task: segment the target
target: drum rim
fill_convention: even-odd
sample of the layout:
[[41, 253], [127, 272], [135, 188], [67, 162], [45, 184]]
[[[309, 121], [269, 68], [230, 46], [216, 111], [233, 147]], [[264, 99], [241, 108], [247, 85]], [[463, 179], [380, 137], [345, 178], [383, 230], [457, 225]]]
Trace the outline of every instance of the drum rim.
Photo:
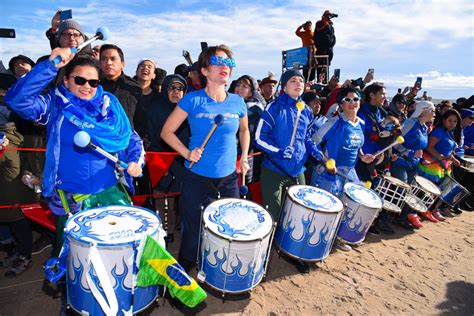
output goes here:
[[[382, 209], [383, 209], [390, 212], [399, 214], [402, 212], [402, 209], [397, 205], [389, 201], [387, 201], [383, 200], [384, 205], [383, 203]], [[386, 203], [390, 204], [390, 205], [395, 207], [396, 213], [394, 210], [394, 208], [383, 207], [388, 205], [384, 204]]]
[[[392, 176], [382, 175], [382, 178], [386, 179], [389, 182], [393, 184], [402, 184], [402, 188], [403, 187], [406, 189], [410, 189], [411, 186], [408, 184], [404, 182], [399, 179]], [[396, 181], [391, 181], [391, 179], [393, 179]]]
[[[67, 230], [68, 223], [76, 216], [74, 215], [80, 214], [84, 212], [97, 209], [106, 208], [113, 206], [122, 207], [130, 207], [134, 209], [139, 209], [144, 210], [156, 216], [158, 220], [159, 224], [159, 229], [152, 234], [148, 234], [154, 237], [159, 234], [160, 227], [162, 230], [162, 223], [160, 218], [157, 214], [150, 210], [139, 206], [123, 205], [110, 205], [106, 206], [93, 208], [83, 211], [78, 212], [69, 218], [68, 219], [65, 224], [65, 229], [64, 236], [73, 239], [73, 240], [86, 245], [94, 245], [99, 247], [104, 246], [114, 247], [125, 246], [131, 246], [135, 244], [139, 244], [143, 238], [138, 239], [131, 241], [111, 244], [110, 242], [96, 242], [80, 240], [75, 238], [71, 235], [69, 230]], [[139, 235], [144, 235], [144, 232]]]
[[[298, 259], [305, 262], [320, 262], [326, 259], [329, 255], [331, 251], [331, 248], [329, 251], [327, 255], [321, 259], [303, 259], [292, 254], [287, 251], [275, 240], [275, 244], [278, 248], [281, 251], [286, 255], [294, 259]], [[337, 236], [337, 233], [336, 231], [334, 238], [338, 237]]]
[[288, 192], [293, 187], [298, 187], [296, 186], [304, 187], [308, 187], [315, 188], [315, 189], [323, 191], [331, 195], [336, 198], [336, 200], [340, 202], [341, 204], [341, 209], [339, 210], [333, 210], [323, 211], [311, 208], [305, 205], [299, 204], [297, 200], [291, 195], [290, 194], [286, 194], [287, 197], [298, 205], [308, 210], [324, 214], [336, 214], [340, 213], [344, 211], [344, 205], [341, 200], [341, 199], [336, 196], [330, 192], [327, 191], [317, 187], [308, 185], [293, 185], [288, 188]]
[[422, 189], [426, 189], [428, 192], [437, 196], [438, 196], [442, 193], [440, 189], [430, 180], [424, 177], [419, 175], [415, 175], [414, 177], [415, 181], [419, 184], [422, 184], [418, 181], [415, 180], [420, 178], [424, 180], [429, 181], [429, 183], [433, 185], [438, 191], [436, 192], [434, 192], [428, 189], [431, 189], [429, 188], [422, 187]]
[[[365, 207], [376, 210], [381, 210], [379, 209], [383, 208], [383, 200], [374, 190], [366, 188], [363, 186], [359, 184], [353, 183], [347, 183], [344, 185], [344, 189], [343, 191], [345, 196], [346, 196], [354, 202], [359, 204]], [[371, 205], [367, 205], [363, 202], [364, 203], [361, 203], [355, 200], [349, 195], [345, 192], [347, 191], [345, 190], [347, 185], [351, 185], [358, 186], [362, 188], [371, 192], [372, 193], [379, 199], [380, 203], [380, 207], [373, 206]]]
[[[414, 195], [408, 193], [404, 200], [406, 205], [416, 212], [425, 213], [428, 211], [428, 207], [423, 203], [421, 199], [420, 199]], [[418, 204], [413, 207], [414, 205], [408, 201], [413, 201], [411, 200], [416, 200], [414, 201]], [[422, 210], [419, 210], [414, 207], [420, 205], [422, 206]]]
[[[258, 240], [266, 238], [269, 234], [271, 234], [274, 229], [274, 223], [275, 223], [272, 216], [270, 212], [262, 206], [255, 202], [243, 199], [237, 198], [223, 198], [218, 200], [217, 200], [210, 203], [203, 211], [201, 216], [202, 220], [202, 225], [203, 229], [205, 228], [214, 235], [223, 239], [227, 240], [231, 242], [239, 242], [243, 243], [254, 242]], [[254, 239], [248, 240], [242, 240], [234, 239], [228, 236], [222, 236], [215, 232], [211, 230], [204, 219], [204, 214], [206, 210], [206, 208], [210, 206], [212, 204], [219, 201], [223, 201], [225, 200], [239, 200], [249, 202], [261, 208], [266, 211], [269, 216], [271, 221], [270, 230], [261, 237], [258, 237]]]
[[[251, 287], [244, 290], [234, 291], [225, 291], [221, 289], [220, 289], [206, 281], [207, 279], [204, 280], [204, 282], [214, 290], [218, 291], [224, 294], [226, 293], [231, 294], [238, 294], [250, 291], [261, 283], [262, 280], [266, 273], [266, 270], [268, 269], [265, 268], [264, 272], [259, 280]], [[203, 272], [205, 272], [201, 270], [199, 270], [198, 273], [202, 271]]]

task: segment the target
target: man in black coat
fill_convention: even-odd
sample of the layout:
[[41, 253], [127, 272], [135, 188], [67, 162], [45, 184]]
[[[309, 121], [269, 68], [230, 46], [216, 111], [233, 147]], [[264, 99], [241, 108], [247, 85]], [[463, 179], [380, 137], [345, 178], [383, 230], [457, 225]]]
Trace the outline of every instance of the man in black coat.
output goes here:
[[317, 21], [314, 32], [314, 43], [317, 50], [316, 55], [328, 55], [328, 59], [324, 58], [318, 58], [318, 69], [317, 73], [318, 77], [318, 82], [327, 82], [327, 78], [321, 78], [321, 75], [325, 67], [321, 67], [321, 65], [325, 65], [329, 67], [333, 58], [333, 49], [336, 43], [336, 38], [335, 33], [331, 19], [339, 15], [332, 13], [327, 9], [323, 14], [321, 20]]
[[101, 70], [100, 83], [105, 91], [107, 91], [115, 95], [123, 107], [132, 126], [143, 140], [145, 149], [149, 148], [148, 127], [146, 117], [142, 103], [142, 91], [140, 85], [130, 77], [124, 74], [123, 70], [125, 66], [123, 50], [119, 47], [112, 44], [106, 44], [101, 46], [100, 51], [100, 58]]

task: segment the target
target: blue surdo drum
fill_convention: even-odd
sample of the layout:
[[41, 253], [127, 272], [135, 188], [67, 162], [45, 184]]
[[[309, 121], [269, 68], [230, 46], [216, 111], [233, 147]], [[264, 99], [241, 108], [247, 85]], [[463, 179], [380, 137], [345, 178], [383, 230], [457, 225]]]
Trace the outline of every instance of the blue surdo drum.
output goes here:
[[225, 198], [213, 202], [207, 206], [203, 213], [200, 246], [198, 279], [205, 282], [213, 288], [224, 293], [239, 293], [248, 291], [255, 287], [262, 279], [265, 274], [268, 260], [269, 249], [274, 225], [270, 214], [258, 204], [247, 200]]
[[151, 304], [158, 297], [159, 290], [158, 286], [146, 287], [134, 287], [134, 280], [138, 270], [137, 254], [140, 242], [145, 235], [150, 235], [164, 246], [164, 232], [161, 227], [161, 221], [156, 215], [147, 209], [129, 206], [108, 206], [88, 210], [75, 214], [66, 223], [66, 237], [69, 244], [69, 252], [67, 260], [67, 302], [77, 313], [92, 315], [127, 315], [141, 311]]
[[340, 219], [342, 215], [343, 207], [342, 202], [334, 195], [324, 190], [315, 187], [303, 185], [297, 185], [289, 187], [287, 193], [276, 234], [275, 241], [280, 250], [289, 256], [304, 261], [321, 261], [327, 257], [332, 247]]
[[342, 201], [345, 206], [344, 216], [343, 217], [337, 233], [338, 238], [350, 244], [358, 244], [363, 241], [368, 230], [377, 216], [383, 205], [382, 199], [372, 190], [366, 188], [360, 184], [352, 183], [346, 183], [344, 186], [344, 194], [342, 198]]

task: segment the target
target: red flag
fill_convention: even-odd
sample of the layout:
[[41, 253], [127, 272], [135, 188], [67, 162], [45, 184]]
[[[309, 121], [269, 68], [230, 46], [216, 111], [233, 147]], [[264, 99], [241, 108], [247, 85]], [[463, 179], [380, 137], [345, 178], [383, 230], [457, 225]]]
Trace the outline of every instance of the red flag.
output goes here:
[[169, 168], [178, 154], [177, 153], [159, 152], [146, 152], [146, 162], [148, 166], [150, 174], [151, 184], [152, 188], [154, 188], [163, 175], [167, 172]]

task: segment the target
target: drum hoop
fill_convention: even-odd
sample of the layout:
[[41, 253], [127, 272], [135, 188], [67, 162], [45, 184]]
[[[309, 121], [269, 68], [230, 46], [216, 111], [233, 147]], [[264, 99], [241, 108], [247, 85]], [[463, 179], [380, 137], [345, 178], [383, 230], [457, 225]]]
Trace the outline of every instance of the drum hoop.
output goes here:
[[[337, 214], [343, 211], [344, 210], [344, 206], [342, 203], [342, 207], [341, 210], [335, 211], [323, 211], [314, 209], [307, 206], [299, 203], [292, 195], [288, 194], [286, 196], [296, 204], [306, 209], [311, 211], [316, 212], [323, 214]], [[335, 198], [338, 199], [338, 197]], [[322, 190], [321, 188], [320, 190]]]
[[274, 229], [274, 225], [272, 225], [270, 231], [263, 236], [264, 237], [260, 237], [250, 240], [241, 240], [233, 239], [229, 237], [226, 237], [219, 235], [211, 230], [209, 229], [208, 225], [205, 224], [203, 227], [203, 230], [205, 230], [214, 236], [219, 238], [220, 239], [226, 240], [230, 242], [231, 243], [253, 243], [260, 240], [260, 241], [264, 239], [270, 235]]
[[[69, 230], [65, 230], [64, 235], [79, 243], [87, 245], [95, 245], [98, 247], [115, 247], [132, 246], [137, 243], [139, 244], [141, 241], [141, 239], [136, 239], [128, 242], [124, 242], [112, 244], [109, 242], [87, 241], [74, 238], [71, 234]], [[148, 233], [154, 237], [157, 235], [161, 226], [161, 220], [155, 213], [148, 209], [141, 207], [137, 206], [119, 205], [110, 205], [108, 206], [100, 207], [87, 210], [85, 211], [102, 208], [106, 208], [112, 206], [117, 206], [144, 210], [154, 215], [158, 218], [159, 225], [158, 230], [152, 233]], [[71, 216], [66, 222], [64, 227], [67, 228], [68, 224], [75, 216]], [[144, 233], [140, 234], [144, 236]], [[76, 214], [81, 214], [80, 212]]]
[[[203, 223], [203, 228], [205, 228], [214, 235], [221, 238], [227, 240], [231, 242], [243, 242], [241, 243], [253, 242], [267, 237], [273, 231], [274, 227], [273, 223], [274, 223], [273, 217], [271, 216], [270, 212], [262, 206], [255, 202], [243, 199], [235, 198], [225, 198], [214, 201], [207, 206], [202, 213]], [[207, 207], [208, 207], [213, 203], [217, 202], [218, 201], [224, 201], [227, 200], [239, 200], [249, 202], [253, 204], [266, 211], [267, 213], [270, 217], [271, 221], [270, 230], [266, 233], [265, 233], [263, 237], [258, 237], [254, 239], [248, 240], [238, 240], [227, 236], [227, 237], [220, 235], [210, 229], [208, 224], [204, 218], [204, 213]]]
[[[390, 176], [383, 175], [382, 178], [386, 180], [388, 182], [392, 184], [406, 189], [410, 189], [410, 185], [409, 185], [394, 177]], [[391, 181], [394, 180], [396, 181]]]
[[[428, 207], [417, 197], [413, 195], [407, 195], [407, 196], [405, 199], [405, 204], [409, 206], [412, 210], [419, 212], [424, 213], [428, 211]], [[421, 206], [423, 210], [419, 210], [414, 207]], [[413, 205], [413, 204], [409, 202], [414, 200], [416, 204], [417, 205]]]
[[383, 200], [374, 190], [368, 189], [366, 189], [372, 191], [379, 199], [381, 203], [381, 207], [376, 207], [364, 204], [365, 203], [360, 203], [353, 198], [344, 191], [344, 196], [346, 196], [354, 202], [367, 208], [375, 210], [379, 210], [379, 209], [383, 208]]
[[[431, 181], [430, 180], [418, 175], [417, 174], [414, 178], [414, 180], [418, 186], [419, 187], [424, 191], [426, 191], [436, 196], [438, 196], [441, 194], [441, 190]], [[438, 191], [437, 192], [433, 192], [431, 189], [431, 188], [424, 187], [421, 182], [420, 182], [415, 179], [420, 179], [420, 178], [424, 180], [429, 181], [429, 183], [434, 185]]]

